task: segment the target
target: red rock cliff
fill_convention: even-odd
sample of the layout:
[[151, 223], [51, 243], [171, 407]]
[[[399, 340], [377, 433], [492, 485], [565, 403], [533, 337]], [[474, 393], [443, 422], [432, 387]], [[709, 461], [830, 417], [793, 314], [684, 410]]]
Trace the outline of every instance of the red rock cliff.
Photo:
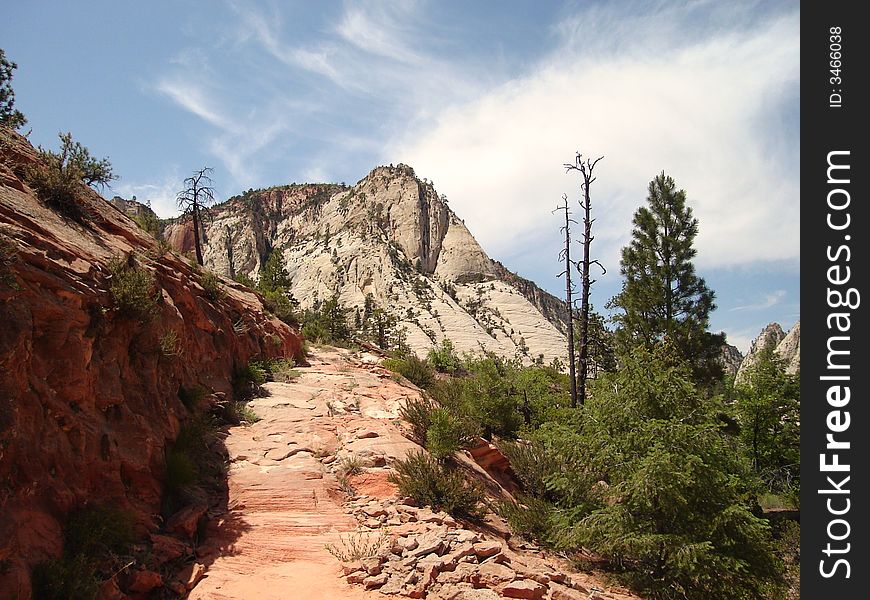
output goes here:
[[[225, 297], [211, 301], [202, 286], [202, 274], [176, 255], [162, 249], [123, 214], [90, 189], [82, 186], [78, 200], [86, 215], [82, 225], [65, 219], [39, 201], [26, 182], [25, 169], [37, 161], [36, 153], [25, 139], [0, 127], [0, 567], [0, 597], [29, 597], [29, 571], [35, 564], [62, 551], [61, 525], [70, 510], [89, 501], [109, 502], [134, 514], [141, 529], [154, 527], [160, 503], [164, 448], [190, 414], [179, 399], [179, 388], [196, 386], [232, 395], [231, 373], [254, 357], [296, 356], [301, 350], [298, 333], [265, 312], [258, 297], [229, 280], [222, 280]], [[154, 274], [161, 293], [155, 315], [144, 321], [125, 316], [113, 308], [108, 261], [132, 253], [137, 263]], [[177, 357], [160, 351], [161, 338], [173, 330], [178, 338]]]

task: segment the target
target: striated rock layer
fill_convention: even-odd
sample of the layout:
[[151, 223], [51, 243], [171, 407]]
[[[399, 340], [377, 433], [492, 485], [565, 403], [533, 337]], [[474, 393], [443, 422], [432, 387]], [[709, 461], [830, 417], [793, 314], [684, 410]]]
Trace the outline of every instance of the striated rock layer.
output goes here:
[[[224, 297], [211, 300], [202, 286], [202, 273], [177, 256], [164, 251], [120, 211], [83, 185], [77, 195], [86, 215], [81, 224], [65, 219], [38, 200], [26, 181], [24, 169], [37, 163], [36, 153], [22, 136], [0, 129], [0, 386], [0, 597], [30, 597], [29, 571], [36, 563], [58, 555], [62, 548], [61, 526], [70, 511], [89, 503], [108, 504], [133, 514], [140, 530], [153, 529], [159, 512], [165, 447], [191, 413], [180, 401], [179, 389], [198, 387], [232, 396], [231, 373], [255, 356], [295, 356], [301, 351], [298, 334], [263, 311], [259, 297], [224, 279]], [[150, 318], [136, 320], [114, 309], [108, 261], [132, 253], [134, 262], [154, 275], [160, 292], [156, 310]]]
[[[408, 343], [419, 353], [424, 353], [446, 337], [452, 340], [459, 352], [491, 351], [504, 356], [523, 356], [527, 361], [542, 356], [548, 362], [557, 356], [564, 361], [566, 354], [564, 303], [489, 258], [460, 219], [430, 183], [419, 180], [409, 166], [379, 167], [351, 188], [334, 185], [291, 185], [243, 194], [215, 208], [205, 227], [205, 260], [210, 269], [227, 276], [247, 275], [256, 280], [261, 265], [272, 252], [280, 252], [293, 281], [292, 292], [304, 308], [337, 294], [343, 304], [361, 309], [369, 293], [376, 304], [392, 313], [407, 330]], [[170, 223], [164, 235], [177, 250], [192, 250], [192, 229], [189, 223]]]

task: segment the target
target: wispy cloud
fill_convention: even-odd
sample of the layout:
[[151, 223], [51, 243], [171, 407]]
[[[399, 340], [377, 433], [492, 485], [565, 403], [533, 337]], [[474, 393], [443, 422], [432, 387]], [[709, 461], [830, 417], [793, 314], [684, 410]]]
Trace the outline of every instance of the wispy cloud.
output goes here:
[[766, 293], [761, 301], [755, 303], [737, 306], [730, 309], [730, 311], [756, 311], [771, 308], [781, 303], [786, 296], [786, 290], [777, 290], [770, 293]]
[[167, 217], [177, 214], [176, 200], [177, 194], [182, 188], [184, 176], [179, 173], [177, 169], [173, 169], [156, 182], [123, 182], [116, 185], [115, 190], [118, 195], [128, 199], [135, 197], [138, 201], [149, 205], [161, 217]]
[[180, 81], [180, 79], [163, 79], [156, 84], [156, 90], [165, 95], [179, 106], [207, 122], [227, 132], [238, 132], [238, 126], [216, 106], [215, 102], [207, 93], [202, 86], [195, 83]]
[[[436, 182], [487, 249], [500, 256], [511, 255], [522, 239], [538, 249], [542, 260], [550, 261], [556, 250], [555, 225], [545, 217], [564, 191], [577, 198], [579, 183], [560, 168], [577, 151], [606, 157], [598, 166], [592, 197], [597, 217], [595, 251], [611, 271], [617, 271], [620, 247], [628, 241], [632, 212], [644, 203], [648, 181], [664, 169], [683, 187], [700, 223], [698, 264], [703, 268], [752, 264], [761, 261], [796, 261], [799, 256], [799, 193], [796, 131], [785, 141], [780, 132], [766, 126], [766, 119], [787, 109], [799, 91], [799, 21], [797, 12], [761, 19], [750, 27], [741, 19], [716, 10], [711, 21], [699, 23], [676, 10], [661, 10], [661, 4], [651, 4], [632, 19], [621, 3], [606, 3], [578, 13], [556, 30], [560, 40], [555, 49], [526, 74], [504, 82], [471, 101], [446, 107], [436, 115], [434, 127], [411, 129], [388, 146], [383, 160], [407, 162]], [[686, 35], [668, 35], [685, 29]]]

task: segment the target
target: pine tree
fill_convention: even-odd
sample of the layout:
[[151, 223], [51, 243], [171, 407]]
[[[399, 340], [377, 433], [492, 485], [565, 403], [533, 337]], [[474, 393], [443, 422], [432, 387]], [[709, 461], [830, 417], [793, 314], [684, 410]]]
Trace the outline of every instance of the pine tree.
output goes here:
[[13, 76], [13, 71], [17, 68], [17, 64], [8, 60], [3, 49], [0, 49], [0, 125], [6, 126], [16, 130], [26, 124], [27, 120], [22, 113], [14, 108], [15, 97], [11, 84]]
[[719, 357], [725, 334], [714, 335], [708, 332], [709, 314], [715, 308], [714, 293], [696, 273], [693, 260], [697, 252], [693, 245], [698, 229], [698, 221], [686, 203], [685, 190], [677, 190], [674, 180], [663, 173], [649, 183], [648, 205], [636, 211], [633, 220], [632, 240], [622, 251], [621, 270], [624, 280], [622, 291], [611, 301], [610, 307], [622, 310], [614, 317], [618, 325], [617, 344], [622, 353], [639, 343], [649, 349], [667, 339], [692, 366], [697, 382], [709, 385], [722, 379], [722, 369]]

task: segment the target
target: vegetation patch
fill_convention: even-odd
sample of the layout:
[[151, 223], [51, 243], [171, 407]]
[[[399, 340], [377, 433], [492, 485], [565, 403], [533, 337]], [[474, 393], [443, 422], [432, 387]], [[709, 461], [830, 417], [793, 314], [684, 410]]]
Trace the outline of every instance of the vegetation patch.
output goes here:
[[401, 375], [418, 387], [422, 389], [429, 389], [435, 384], [435, 374], [433, 369], [426, 361], [419, 358], [412, 353], [400, 358], [392, 358], [388, 359], [383, 362], [384, 367]]
[[212, 272], [208, 271], [203, 274], [200, 282], [204, 290], [206, 297], [213, 302], [218, 302], [226, 297], [226, 292], [219, 277]]
[[100, 582], [108, 578], [117, 570], [121, 561], [119, 557], [130, 552], [133, 539], [133, 525], [131, 517], [126, 513], [117, 509], [97, 506], [91, 506], [76, 511], [71, 514], [64, 529], [64, 552], [61, 557], [43, 562], [36, 566], [32, 574], [33, 597], [42, 600], [92, 600], [97, 597]]
[[216, 439], [217, 424], [213, 416], [207, 415], [199, 415], [190, 419], [181, 429], [173, 443], [167, 445], [165, 457], [163, 516], [168, 517], [182, 507], [195, 501], [202, 500], [205, 496], [204, 487], [217, 482], [225, 473], [226, 466], [222, 457], [211, 448]]
[[325, 546], [328, 552], [341, 562], [352, 562], [376, 556], [385, 548], [389, 538], [388, 532], [383, 529], [377, 532], [359, 531], [340, 535], [338, 544], [329, 544]]
[[157, 308], [160, 293], [154, 274], [138, 264], [134, 255], [130, 254], [126, 256], [112, 258], [108, 264], [110, 275], [110, 292], [116, 309], [123, 315], [144, 320], [152, 316]]
[[87, 217], [78, 197], [82, 192], [82, 185], [104, 186], [115, 178], [110, 162], [105, 158], [99, 160], [90, 155], [89, 150], [80, 143], [73, 141], [70, 133], [59, 133], [61, 146], [58, 152], [38, 147], [39, 163], [28, 168], [26, 175], [28, 182], [36, 191], [40, 199], [48, 206], [63, 216], [77, 222], [83, 223]]
[[431, 506], [436, 510], [442, 510], [456, 517], [472, 519], [480, 518], [481, 512], [480, 504], [484, 497], [483, 491], [474, 483], [468, 482], [461, 472], [447, 469], [443, 464], [422, 451], [410, 452], [405, 459], [397, 460], [393, 465], [396, 472], [390, 475], [390, 481], [397, 485], [401, 494], [412, 497], [418, 504]]

